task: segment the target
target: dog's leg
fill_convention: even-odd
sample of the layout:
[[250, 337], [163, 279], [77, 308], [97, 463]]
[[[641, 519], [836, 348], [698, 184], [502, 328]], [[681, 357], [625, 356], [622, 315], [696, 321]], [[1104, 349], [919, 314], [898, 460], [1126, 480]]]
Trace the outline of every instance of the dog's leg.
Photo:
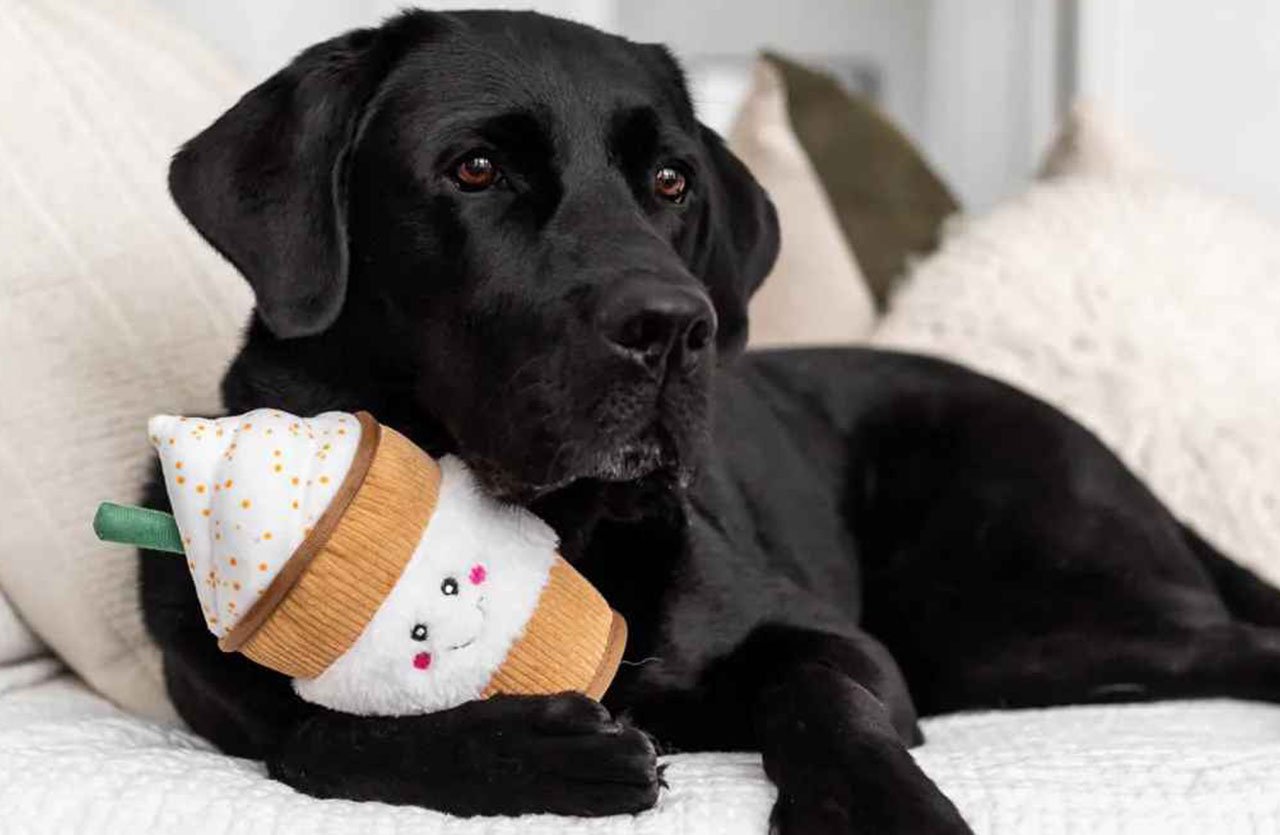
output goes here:
[[271, 775], [313, 796], [418, 805], [463, 816], [550, 813], [587, 816], [639, 812], [655, 804], [659, 781], [653, 745], [641, 731], [616, 722], [600, 704], [577, 693], [542, 697], [499, 696], [438, 713], [403, 717], [363, 717], [322, 710], [299, 725], [267, 762]]
[[870, 636], [852, 629], [839, 636], [784, 626], [766, 626], [758, 629], [727, 658], [710, 667], [699, 688], [701, 709], [687, 712], [703, 730], [714, 727], [723, 735], [721, 742], [762, 751], [765, 771], [779, 789], [773, 816], [774, 831], [786, 835], [933, 833], [952, 835], [971, 832], [956, 809], [916, 764], [906, 748], [921, 741], [911, 700], [901, 675], [887, 651]]
[[1247, 622], [1265, 626], [1280, 627], [1280, 591], [1221, 553], [1190, 527], [1183, 525], [1183, 538], [1209, 575], [1227, 607], [1235, 617]]

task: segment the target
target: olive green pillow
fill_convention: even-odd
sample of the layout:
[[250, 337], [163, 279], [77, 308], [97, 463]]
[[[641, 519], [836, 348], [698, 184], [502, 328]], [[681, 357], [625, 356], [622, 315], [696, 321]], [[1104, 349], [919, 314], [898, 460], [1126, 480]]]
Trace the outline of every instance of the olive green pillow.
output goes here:
[[906, 136], [870, 102], [846, 90], [835, 78], [768, 52], [763, 57], [778, 69], [786, 89], [788, 110], [793, 130], [823, 185], [879, 310], [884, 308], [893, 283], [902, 275], [908, 256], [931, 253], [937, 246], [943, 221], [960, 208], [957, 201]]

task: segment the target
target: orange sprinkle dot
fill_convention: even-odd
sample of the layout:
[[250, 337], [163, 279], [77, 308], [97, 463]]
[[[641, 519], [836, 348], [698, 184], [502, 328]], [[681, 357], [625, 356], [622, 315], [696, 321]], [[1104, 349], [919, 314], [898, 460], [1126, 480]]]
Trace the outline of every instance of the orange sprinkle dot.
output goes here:
[[238, 580], [231, 585], [233, 585], [233, 589], [237, 591], [241, 590], [241, 584]]
[[274, 456], [278, 457], [282, 455], [282, 451], [280, 449], [276, 449], [273, 453]]
[[252, 430], [252, 423], [244, 423], [241, 428], [245, 431], [249, 431]]
[[268, 563], [262, 562], [258, 564], [258, 569], [265, 572], [268, 568]]
[[292, 503], [292, 508], [296, 510], [299, 509], [299, 503], [297, 500], [293, 500]]
[[234, 567], [238, 564], [237, 559], [237, 558], [233, 556], [229, 558], [229, 564]]
[[224, 488], [230, 489], [233, 485], [233, 479], [227, 479], [224, 483]]
[[181, 470], [183, 467], [183, 463], [182, 461], [178, 461], [176, 462], [175, 463], [175, 469]]
[[240, 506], [244, 509], [249, 509], [251, 506], [251, 500], [247, 499], [243, 499]]
[[174, 445], [176, 442], [175, 438], [171, 437], [168, 440], [169, 445]]
[[270, 531], [266, 531], [268, 532], [264, 532], [262, 538], [265, 540], [270, 540], [274, 537]]
[[211, 515], [211, 509], [207, 508], [203, 508], [201, 512], [203, 516], [207, 518]]
[[198, 494], [202, 494], [206, 492], [206, 488], [204, 484], [197, 484], [196, 491]]
[[299, 477], [295, 476], [291, 478], [291, 481], [292, 485], [297, 486], [300, 482], [300, 481]]
[[179, 475], [176, 478], [177, 483], [180, 485], [185, 484], [185, 476]]
[[321, 484], [328, 484], [329, 482], [329, 478], [328, 476], [324, 476], [322, 475], [319, 480]]
[[218, 429], [215, 433], [216, 437], [222, 437], [223, 435], [223, 431], [222, 429]]
[[340, 428], [337, 432], [338, 435], [346, 435], [346, 430]]

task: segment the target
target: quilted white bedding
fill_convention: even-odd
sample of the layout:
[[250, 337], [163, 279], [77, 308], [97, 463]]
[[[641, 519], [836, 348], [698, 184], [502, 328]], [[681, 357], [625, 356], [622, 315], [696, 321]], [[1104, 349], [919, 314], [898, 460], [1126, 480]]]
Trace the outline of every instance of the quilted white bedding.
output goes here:
[[[457, 819], [420, 809], [311, 799], [267, 778], [260, 763], [223, 756], [186, 731], [126, 715], [44, 661], [0, 671], [0, 831], [6, 834], [179, 832], [183, 835], [250, 833], [364, 833], [430, 835], [528, 835], [590, 833], [677, 835], [764, 833], [773, 793], [754, 754], [681, 755], [668, 758], [668, 787], [654, 810], [635, 817], [590, 820], [552, 817]], [[1280, 832], [1280, 707], [1232, 701], [1209, 701], [968, 714], [929, 720], [924, 727], [930, 741], [915, 754], [925, 768], [955, 800], [977, 832], [1057, 835], [1127, 833], [1254, 835]], [[16, 673], [26, 683], [3, 692]]]

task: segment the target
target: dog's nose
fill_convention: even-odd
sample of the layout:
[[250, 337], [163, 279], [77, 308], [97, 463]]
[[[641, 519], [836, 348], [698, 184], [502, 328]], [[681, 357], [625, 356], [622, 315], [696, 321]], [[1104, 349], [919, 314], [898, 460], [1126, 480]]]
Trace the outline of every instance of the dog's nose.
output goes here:
[[654, 373], [663, 373], [670, 364], [692, 365], [713, 343], [717, 324], [715, 313], [707, 297], [698, 290], [654, 281], [625, 281], [610, 290], [598, 309], [597, 326], [600, 334], [612, 348], [636, 360]]

